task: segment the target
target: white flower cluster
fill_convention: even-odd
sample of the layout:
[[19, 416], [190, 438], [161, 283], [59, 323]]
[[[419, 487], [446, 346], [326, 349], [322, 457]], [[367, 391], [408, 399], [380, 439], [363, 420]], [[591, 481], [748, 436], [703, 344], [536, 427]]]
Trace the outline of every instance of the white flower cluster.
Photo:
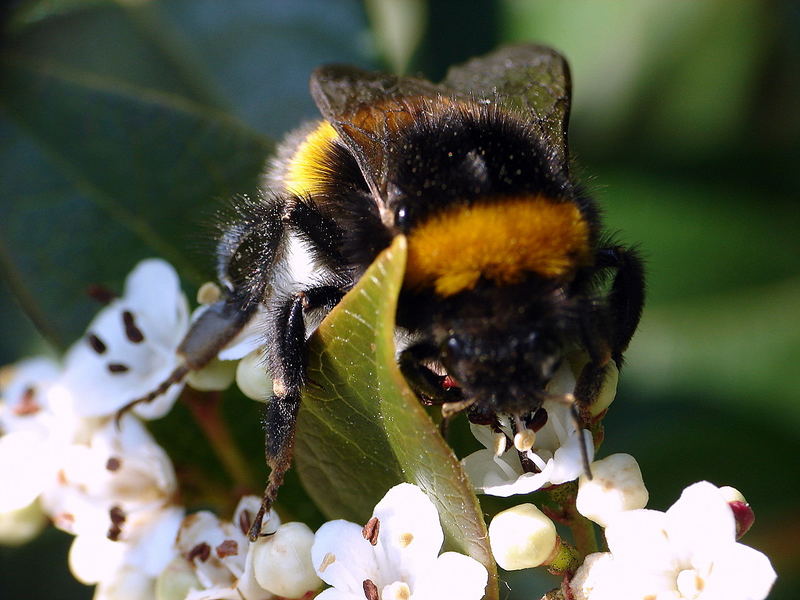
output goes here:
[[[489, 580], [486, 567], [468, 556], [452, 552], [440, 553], [444, 538], [436, 507], [422, 490], [407, 483], [390, 489], [364, 527], [344, 521], [327, 522], [314, 534], [304, 523], [281, 523], [275, 512], [268, 515], [260, 538], [253, 543], [246, 537], [261, 500], [250, 495], [241, 499], [230, 522], [204, 510], [187, 516], [179, 502], [178, 482], [171, 461], [140, 420], [165, 416], [181, 392], [180, 382], [151, 402], [138, 404], [118, 420], [114, 415], [129, 402], [157, 388], [179, 365], [178, 346], [202, 307], [191, 317], [175, 271], [162, 260], [147, 260], [139, 264], [126, 280], [125, 293], [100, 312], [60, 365], [46, 358], [27, 360], [0, 374], [0, 543], [19, 543], [33, 537], [49, 518], [57, 527], [75, 536], [69, 554], [70, 569], [78, 580], [95, 586], [95, 600], [268, 600], [276, 597], [333, 600], [481, 600]], [[497, 564], [508, 571], [543, 566], [568, 577], [562, 590], [573, 600], [763, 600], [777, 577], [766, 556], [737, 542], [752, 522], [753, 513], [740, 495], [703, 481], [688, 487], [667, 512], [644, 509], [649, 499], [638, 464], [631, 455], [617, 454], [591, 463], [592, 479], [584, 475], [583, 447], [591, 460], [595, 459], [592, 432], [578, 429], [569, 400], [575, 386], [575, 374], [566, 362], [551, 383], [535, 433], [504, 417], [492, 428], [471, 426], [475, 437], [486, 447], [461, 461], [477, 493], [508, 497], [544, 489], [571, 491], [559, 511], [525, 503], [497, 514], [489, 525], [489, 544]], [[261, 319], [256, 318], [204, 369], [189, 375], [187, 383], [200, 390], [225, 389], [235, 380], [244, 394], [263, 401], [271, 392], [262, 366]], [[570, 519], [588, 519], [604, 528], [607, 550], [583, 556], [560, 537], [551, 516], [570, 526]], [[617, 373], [613, 363], [591, 416], [599, 420], [615, 396]], [[202, 295], [214, 302], [214, 289], [205, 289]], [[565, 484], [578, 479], [577, 493]], [[324, 582], [332, 586], [318, 594]]]
[[[519, 447], [509, 423], [501, 421], [499, 431], [472, 425], [474, 435], [486, 448], [468, 456], [461, 461], [478, 493], [505, 497], [551, 487], [579, 478], [578, 493], [574, 499], [576, 512], [604, 528], [609, 551], [590, 554], [571, 579], [569, 592], [575, 600], [758, 600], [765, 599], [777, 575], [764, 554], [736, 542], [753, 521], [752, 512], [736, 491], [732, 500], [729, 488], [718, 488], [705, 481], [688, 487], [677, 502], [665, 512], [645, 509], [649, 496], [636, 460], [628, 454], [615, 454], [590, 464], [592, 479], [585, 476], [580, 449], [582, 435], [588, 448], [589, 460], [593, 459], [593, 445], [590, 431], [577, 432], [567, 403], [548, 399], [542, 404], [548, 420], [530, 440], [528, 449]], [[489, 525], [490, 546], [498, 565], [509, 571], [546, 565], [555, 572], [569, 574], [573, 571], [551, 518], [529, 502], [498, 513]], [[566, 397], [574, 388], [574, 375], [565, 364], [551, 384], [551, 395]], [[611, 369], [592, 415], [605, 411], [615, 395], [617, 372]]]
[[[188, 304], [179, 287], [178, 276], [169, 264], [154, 259], [141, 262], [127, 278], [123, 296], [110, 302], [90, 324], [86, 334], [69, 349], [62, 366], [47, 358], [30, 359], [4, 370], [0, 414], [0, 543], [19, 544], [34, 536], [49, 518], [57, 527], [75, 536], [69, 552], [69, 568], [80, 582], [96, 585], [94, 598], [116, 600], [230, 598], [257, 600], [275, 597], [300, 597], [321, 585], [311, 566], [310, 548], [313, 535], [304, 524], [289, 523], [278, 528], [277, 515], [269, 515], [273, 534], [251, 545], [242, 529], [261, 504], [259, 498], [243, 498], [231, 524], [222, 523], [210, 513], [188, 515], [178, 501], [178, 484], [171, 461], [140, 420], [161, 417], [170, 410], [183, 386], [179, 382], [152, 402], [139, 404], [118, 420], [114, 416], [130, 400], [144, 396], [169, 376], [178, 364], [177, 349], [189, 326]], [[224, 352], [227, 360], [259, 354], [252, 329], [245, 330]], [[216, 366], [210, 375], [199, 375], [200, 384], [228, 387], [234, 377], [220, 377]], [[269, 554], [306, 556], [302, 569], [295, 558], [277, 560]], [[272, 565], [256, 573], [253, 566], [261, 563]], [[263, 386], [251, 386], [259, 395], [266, 392]], [[250, 360], [249, 369], [256, 370], [256, 361]]]

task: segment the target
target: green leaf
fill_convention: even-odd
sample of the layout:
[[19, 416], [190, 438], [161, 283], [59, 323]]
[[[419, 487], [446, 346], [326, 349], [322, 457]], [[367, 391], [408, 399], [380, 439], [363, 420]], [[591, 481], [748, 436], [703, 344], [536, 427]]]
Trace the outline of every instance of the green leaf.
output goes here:
[[8, 86], [0, 105], [10, 120], [0, 125], [10, 135], [2, 141], [1, 165], [5, 218], [0, 226], [0, 252], [3, 271], [29, 315], [38, 315], [39, 326], [60, 342], [77, 336], [87, 321], [74, 311], [85, 307], [84, 290], [88, 283], [118, 284], [136, 260], [156, 254], [174, 263], [185, 277], [199, 283], [209, 276], [184, 249], [207, 233], [198, 234], [204, 218], [212, 213], [215, 200], [254, 188], [270, 143], [227, 116], [168, 95], [157, 94], [25, 60], [4, 59], [0, 65], [0, 75]]
[[480, 506], [458, 461], [404, 379], [396, 363], [394, 339], [394, 317], [405, 268], [406, 240], [400, 235], [366, 272], [357, 285], [330, 314], [310, 340], [308, 377], [312, 383], [305, 390], [299, 417], [296, 459], [301, 478], [309, 493], [327, 516], [365, 524], [374, 506], [390, 487], [404, 481], [416, 484], [426, 492], [437, 507], [445, 534], [445, 548], [467, 554], [485, 564], [491, 576], [486, 598], [497, 598], [496, 571], [488, 545], [488, 537]]
[[[356, 2], [332, 3], [322, 0], [293, 3], [272, 0], [256, 3], [245, 0], [167, 0], [150, 3], [121, 3], [110, 0], [27, 0], [13, 16], [0, 61], [0, 194], [3, 209], [0, 224], [0, 294], [12, 293], [21, 309], [51, 343], [62, 348], [80, 335], [97, 307], [84, 293], [94, 283], [119, 291], [126, 274], [141, 258], [158, 255], [175, 264], [187, 288], [213, 277], [214, 253], [213, 233], [214, 212], [230, 197], [256, 188], [272, 145], [263, 132], [276, 137], [317, 114], [308, 90], [308, 75], [315, 66], [327, 60], [368, 63], [368, 46], [362, 41], [365, 22], [362, 9]], [[8, 335], [2, 345], [8, 355], [27, 353], [30, 343], [20, 335]], [[8, 320], [23, 321], [16, 307]]]

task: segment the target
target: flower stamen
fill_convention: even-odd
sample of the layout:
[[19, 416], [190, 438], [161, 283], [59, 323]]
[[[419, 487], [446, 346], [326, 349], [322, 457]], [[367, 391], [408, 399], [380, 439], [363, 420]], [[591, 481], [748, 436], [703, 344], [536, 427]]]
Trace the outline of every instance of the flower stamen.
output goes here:
[[373, 547], [377, 544], [380, 527], [380, 522], [378, 518], [373, 516], [366, 524], [362, 530], [362, 535]]
[[377, 587], [370, 579], [363, 580], [363, 587], [365, 598], [368, 600], [380, 600]]

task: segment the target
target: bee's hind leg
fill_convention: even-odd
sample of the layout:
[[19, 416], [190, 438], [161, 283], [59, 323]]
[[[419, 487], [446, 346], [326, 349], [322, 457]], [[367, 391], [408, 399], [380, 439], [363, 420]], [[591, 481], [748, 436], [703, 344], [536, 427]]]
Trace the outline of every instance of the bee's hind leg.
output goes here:
[[271, 372], [273, 376], [273, 395], [267, 402], [263, 419], [266, 461], [271, 470], [262, 500], [262, 504], [250, 528], [249, 538], [255, 541], [262, 533], [262, 524], [277, 496], [278, 491], [291, 464], [293, 453], [297, 415], [300, 404], [302, 387], [307, 383], [305, 372], [307, 363], [306, 342], [306, 331], [304, 312], [323, 308], [329, 310], [340, 300], [344, 293], [338, 286], [321, 286], [293, 294], [284, 301], [276, 311], [270, 334], [271, 341], [269, 359]]

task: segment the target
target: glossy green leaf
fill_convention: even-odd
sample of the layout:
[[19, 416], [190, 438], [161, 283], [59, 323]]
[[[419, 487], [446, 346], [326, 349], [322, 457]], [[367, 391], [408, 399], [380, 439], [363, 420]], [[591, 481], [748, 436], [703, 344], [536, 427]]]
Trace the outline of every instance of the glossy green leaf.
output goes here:
[[[486, 529], [478, 502], [457, 459], [401, 375], [395, 359], [394, 316], [405, 267], [406, 251], [405, 238], [398, 237], [367, 271], [358, 284], [328, 316], [311, 339], [308, 376], [312, 383], [305, 390], [299, 418], [296, 460], [303, 481], [310, 495], [328, 516], [364, 523], [370, 516], [374, 506], [391, 486], [404, 481], [419, 485], [436, 504], [445, 534], [447, 548], [469, 554], [487, 566], [494, 582], [495, 569], [488, 546]], [[497, 598], [497, 588], [491, 584], [486, 598]]]
[[[188, 289], [214, 275], [214, 212], [234, 195], [254, 190], [273, 146], [263, 132], [276, 138], [317, 113], [308, 91], [308, 75], [315, 66], [328, 60], [368, 63], [369, 50], [359, 35], [366, 28], [362, 8], [355, 2], [332, 3], [318, 0], [289, 4], [276, 0], [255, 3], [244, 0], [165, 0], [148, 3], [121, 3], [110, 0], [28, 0], [14, 15], [6, 38], [0, 71], [4, 84], [0, 93], [0, 278], [0, 294], [10, 294], [50, 342], [63, 348], [80, 335], [97, 307], [84, 293], [92, 283], [119, 291], [126, 274], [141, 258], [158, 255], [174, 263]], [[15, 335], [3, 343], [11, 356], [29, 352], [27, 340]], [[19, 323], [22, 315], [6, 297], [0, 304], [13, 306], [7, 320]]]
[[214, 200], [253, 189], [270, 147], [267, 141], [229, 117], [167, 95], [161, 95], [22, 60], [5, 59], [0, 66], [8, 90], [0, 99], [0, 105], [10, 121], [3, 128], [11, 134], [3, 142], [2, 168], [5, 218], [0, 226], [0, 240], [4, 248], [4, 270], [29, 313], [37, 313], [64, 332], [55, 337], [71, 339], [82, 329], [71, 309], [89, 283], [116, 283], [138, 259], [155, 254], [175, 263], [184, 277], [198, 282], [209, 275], [185, 249], [209, 234], [199, 232], [204, 219], [213, 214]]

